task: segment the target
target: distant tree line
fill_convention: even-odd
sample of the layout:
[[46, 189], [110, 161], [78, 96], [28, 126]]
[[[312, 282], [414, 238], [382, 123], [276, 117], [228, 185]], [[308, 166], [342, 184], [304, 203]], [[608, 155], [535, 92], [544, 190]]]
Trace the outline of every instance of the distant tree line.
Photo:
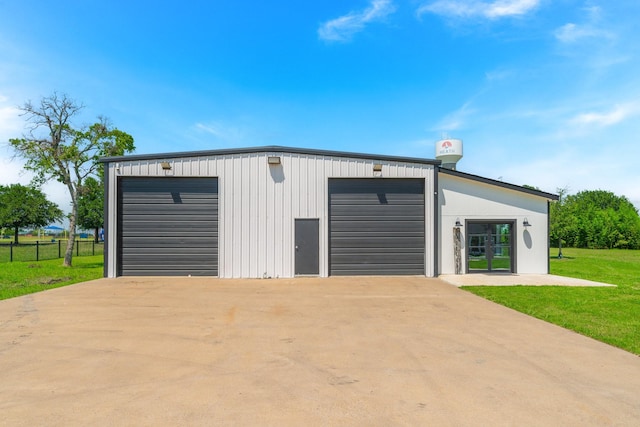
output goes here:
[[618, 196], [610, 192], [601, 190], [587, 191], [582, 191], [574, 195], [567, 195], [567, 188], [556, 190], [561, 198], [550, 206], [550, 235], [551, 245], [555, 247], [559, 245], [580, 248], [605, 248], [640, 249], [640, 218], [638, 211], [630, 201], [624, 196]]
[[0, 229], [10, 229], [13, 234], [14, 243], [18, 244], [19, 230], [24, 227], [43, 227], [55, 221], [59, 220], [63, 217], [63, 213], [56, 204], [47, 200], [46, 195], [38, 188], [16, 184], [12, 184], [6, 186], [0, 185]]

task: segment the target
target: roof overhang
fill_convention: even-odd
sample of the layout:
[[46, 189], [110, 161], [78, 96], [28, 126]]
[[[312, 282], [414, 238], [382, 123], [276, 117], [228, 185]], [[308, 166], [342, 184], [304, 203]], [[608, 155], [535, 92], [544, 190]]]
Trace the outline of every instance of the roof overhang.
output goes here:
[[444, 174], [474, 181], [511, 190], [522, 192], [550, 200], [560, 200], [558, 195], [526, 187], [508, 183], [467, 173], [440, 167], [438, 172]]
[[129, 155], [100, 158], [99, 162], [105, 163], [146, 160], [157, 160], [181, 158], [221, 156], [228, 155], [262, 153], [284, 153], [308, 155], [334, 157], [352, 158], [382, 161], [424, 164], [438, 166], [442, 165], [440, 160], [420, 158], [395, 156], [349, 152], [278, 146], [261, 146], [257, 147], [197, 151], [180, 152], [151, 154]]

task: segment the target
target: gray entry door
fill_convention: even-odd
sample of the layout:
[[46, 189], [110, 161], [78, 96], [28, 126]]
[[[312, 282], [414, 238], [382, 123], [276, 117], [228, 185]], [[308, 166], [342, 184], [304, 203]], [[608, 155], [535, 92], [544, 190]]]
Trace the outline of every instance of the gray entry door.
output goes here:
[[295, 219], [295, 275], [315, 275], [319, 274], [319, 219]]
[[477, 272], [514, 272], [514, 261], [513, 232], [515, 221], [504, 222], [492, 221], [487, 222], [469, 221], [467, 229], [467, 269], [468, 273]]
[[169, 276], [205, 275], [210, 276], [218, 276], [218, 178], [121, 177], [118, 183], [118, 274], [128, 276], [152, 275]]
[[330, 275], [423, 275], [425, 267], [425, 212], [424, 179], [329, 179], [330, 255]]

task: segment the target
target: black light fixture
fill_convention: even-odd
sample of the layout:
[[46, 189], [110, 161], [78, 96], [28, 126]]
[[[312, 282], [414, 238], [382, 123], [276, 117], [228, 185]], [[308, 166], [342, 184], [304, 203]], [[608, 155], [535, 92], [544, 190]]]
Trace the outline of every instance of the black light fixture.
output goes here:
[[531, 226], [531, 225], [526, 217], [525, 217], [523, 221], [523, 225], [524, 227], [528, 227]]
[[280, 165], [281, 163], [281, 158], [278, 156], [269, 156], [268, 159], [268, 164], [271, 165]]
[[458, 227], [462, 227], [463, 225], [460, 220], [459, 218], [456, 218], [455, 226]]

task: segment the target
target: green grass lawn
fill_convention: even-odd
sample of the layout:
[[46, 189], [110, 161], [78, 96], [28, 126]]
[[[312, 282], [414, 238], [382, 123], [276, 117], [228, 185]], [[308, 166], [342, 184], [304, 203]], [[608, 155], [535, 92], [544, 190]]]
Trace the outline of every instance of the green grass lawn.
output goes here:
[[614, 284], [618, 288], [593, 288], [548, 286], [480, 287], [464, 287], [463, 289], [516, 310], [561, 326], [640, 355], [640, 251], [624, 250], [596, 250], [567, 248], [563, 249], [564, 259], [558, 259], [554, 257], [550, 260], [552, 274], [579, 278]]
[[58, 259], [35, 262], [8, 262], [0, 264], [0, 299], [5, 299], [80, 282], [101, 278], [103, 274], [103, 255], [73, 257], [73, 267], [62, 267], [63, 259]]

